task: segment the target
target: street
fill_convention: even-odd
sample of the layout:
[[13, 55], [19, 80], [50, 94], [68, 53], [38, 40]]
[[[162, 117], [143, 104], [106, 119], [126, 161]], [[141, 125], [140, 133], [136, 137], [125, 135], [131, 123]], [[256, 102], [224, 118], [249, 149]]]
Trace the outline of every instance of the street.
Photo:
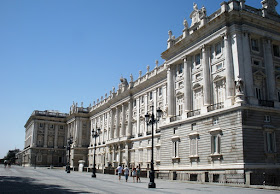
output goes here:
[[247, 194], [269, 194], [280, 193], [279, 190], [256, 189], [252, 188], [234, 187], [211, 184], [189, 183], [177, 181], [163, 180], [155, 179], [157, 189], [147, 189], [148, 185], [149, 179], [145, 178], [141, 178], [141, 183], [134, 183], [131, 176], [126, 183], [123, 176], [121, 181], [119, 181], [117, 175], [97, 174], [97, 178], [91, 178], [91, 173], [83, 172], [72, 172], [68, 175], [64, 169], [33, 168], [29, 167], [12, 166], [11, 168], [4, 168], [4, 165], [0, 165], [0, 193], [135, 193], [133, 194], [142, 193], [189, 193], [193, 194], [200, 193], [219, 193], [234, 194], [238, 193]]

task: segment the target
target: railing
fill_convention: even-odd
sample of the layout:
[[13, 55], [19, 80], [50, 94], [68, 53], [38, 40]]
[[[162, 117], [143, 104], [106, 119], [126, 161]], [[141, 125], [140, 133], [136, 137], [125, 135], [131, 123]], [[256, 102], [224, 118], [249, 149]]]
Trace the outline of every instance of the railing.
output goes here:
[[262, 16], [262, 10], [258, 9], [255, 8], [247, 5], [245, 5], [245, 10], [249, 12], [257, 15]]
[[259, 105], [261, 106], [270, 107], [274, 107], [274, 101], [263, 100], [259, 100]]
[[147, 135], [151, 135], [153, 133], [151, 131], [147, 131], [146, 134]]
[[276, 186], [280, 186], [280, 179], [278, 175], [276, 174], [270, 173], [272, 174], [264, 173], [252, 173], [250, 176], [250, 181], [251, 185], [265, 185]]
[[156, 129], [156, 133], [160, 133], [162, 131], [160, 129]]
[[69, 115], [66, 113], [53, 112], [47, 111], [35, 111], [31, 114], [33, 115], [44, 116], [59, 117], [66, 117]]
[[195, 116], [200, 115], [200, 109], [196, 110], [194, 110], [187, 113], [187, 117], [191, 117]]
[[222, 102], [220, 103], [214, 104], [207, 107], [207, 111], [209, 112], [220, 109], [224, 108], [224, 103]]
[[217, 16], [221, 14], [221, 8], [215, 12], [208, 17], [209, 22], [210, 21], [217, 17]]
[[176, 116], [174, 116], [170, 118], [170, 122], [172, 122], [177, 121], [182, 119], [182, 116], [180, 115]]
[[142, 133], [138, 133], [138, 137], [140, 137], [144, 135]]

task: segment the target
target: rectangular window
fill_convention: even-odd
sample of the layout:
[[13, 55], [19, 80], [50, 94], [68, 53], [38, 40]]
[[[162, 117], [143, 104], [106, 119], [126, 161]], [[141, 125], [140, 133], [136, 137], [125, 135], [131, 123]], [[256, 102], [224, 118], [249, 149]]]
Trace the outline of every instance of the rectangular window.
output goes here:
[[193, 131], [197, 130], [197, 126], [196, 123], [192, 123], [194, 124], [191, 124], [191, 130]]
[[182, 74], [183, 70], [183, 64], [179, 64], [178, 67], [178, 74]]
[[275, 153], [276, 151], [276, 141], [275, 132], [266, 132], [265, 135], [266, 149], [267, 153]]
[[133, 107], [136, 107], [136, 99], [134, 99], [133, 102]]
[[154, 99], [153, 98], [153, 93], [151, 91], [150, 94], [149, 92], [150, 100]]
[[40, 123], [39, 126], [41, 128], [43, 128], [43, 123]]
[[53, 129], [54, 127], [53, 123], [52, 125], [51, 123], [50, 128]]
[[219, 134], [215, 134], [211, 136], [211, 154], [220, 154], [220, 152], [221, 148], [220, 150], [221, 144], [221, 138]]
[[141, 96], [141, 102], [143, 105], [144, 101], [144, 96]]
[[218, 117], [214, 117], [212, 120], [212, 125], [218, 125], [219, 119]]
[[251, 46], [253, 51], [259, 51], [259, 43], [257, 39], [251, 39]]
[[183, 112], [183, 104], [179, 104], [178, 107], [178, 115], [181, 116]]
[[179, 141], [173, 141], [173, 156], [174, 158], [179, 157]]
[[196, 54], [198, 55], [195, 55], [195, 65], [200, 65], [200, 54]]
[[158, 95], [161, 96], [162, 94], [162, 87], [158, 88]]
[[219, 43], [215, 45], [215, 54], [218, 55], [220, 54], [222, 50], [221, 47], [221, 43]]
[[265, 115], [264, 122], [270, 122], [271, 120], [269, 115]]
[[276, 45], [273, 45], [273, 52], [275, 57], [280, 57], [280, 49], [279, 48], [280, 46]]
[[260, 88], [257, 88], [255, 89], [256, 93], [256, 97], [258, 100], [262, 100], [262, 92]]
[[60, 129], [61, 129], [65, 128], [61, 125], [60, 124]]

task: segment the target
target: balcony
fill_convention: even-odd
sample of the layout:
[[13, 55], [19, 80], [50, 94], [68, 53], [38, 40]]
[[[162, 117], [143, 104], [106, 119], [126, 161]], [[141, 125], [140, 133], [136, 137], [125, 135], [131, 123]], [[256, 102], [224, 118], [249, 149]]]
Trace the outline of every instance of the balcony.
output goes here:
[[196, 110], [194, 110], [187, 113], [187, 117], [189, 117], [187, 118], [195, 116], [200, 115], [200, 109]]
[[151, 135], [153, 133], [151, 131], [147, 131], [146, 134], [147, 135]]
[[171, 122], [177, 121], [182, 119], [182, 116], [180, 115], [176, 116], [172, 116], [170, 119], [170, 123]]
[[274, 107], [274, 101], [263, 100], [259, 100], [259, 105], [261, 106], [270, 107]]
[[209, 112], [220, 109], [224, 108], [224, 103], [222, 102], [220, 103], [214, 104], [207, 107], [207, 111]]
[[140, 137], [144, 135], [142, 133], [138, 133], [138, 137]]

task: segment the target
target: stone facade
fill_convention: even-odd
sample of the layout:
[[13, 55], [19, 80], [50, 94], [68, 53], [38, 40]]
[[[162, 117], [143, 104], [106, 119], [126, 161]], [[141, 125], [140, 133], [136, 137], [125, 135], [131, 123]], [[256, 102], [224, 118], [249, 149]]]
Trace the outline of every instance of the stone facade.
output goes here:
[[[208, 16], [205, 7], [199, 9], [195, 3], [190, 16], [192, 20], [190, 26], [185, 19], [183, 25], [183, 34], [176, 39], [170, 30], [167, 42], [167, 50], [161, 54], [166, 63], [159, 65], [156, 61], [156, 66], [152, 70], [148, 65], [146, 73], [139, 72], [139, 77], [134, 81], [132, 74], [129, 81], [122, 77], [117, 89], [113, 88], [108, 95], [106, 94], [87, 108], [73, 104], [70, 109], [70, 114], [63, 118], [67, 131], [65, 138], [73, 137], [71, 166], [76, 167], [78, 160], [85, 160], [90, 170], [93, 166], [94, 146], [96, 142], [96, 167], [99, 172], [106, 172], [120, 164], [134, 166], [141, 165], [143, 172], [149, 172], [152, 148], [151, 139], [151, 127], [145, 124], [145, 114], [159, 108], [163, 111], [163, 115], [155, 126], [154, 131], [154, 158], [157, 177], [162, 178], [207, 182], [244, 183], [251, 182], [248, 178], [264, 172], [272, 175], [280, 173], [280, 126], [279, 122], [280, 116], [280, 17], [275, 9], [278, 1], [272, 0], [262, 0], [263, 9], [257, 9], [246, 5], [244, 0], [232, 0], [227, 2], [222, 2], [219, 10]], [[36, 126], [29, 121], [26, 125], [26, 145], [32, 148]], [[91, 131], [100, 129], [100, 133], [96, 140], [92, 137]]]

